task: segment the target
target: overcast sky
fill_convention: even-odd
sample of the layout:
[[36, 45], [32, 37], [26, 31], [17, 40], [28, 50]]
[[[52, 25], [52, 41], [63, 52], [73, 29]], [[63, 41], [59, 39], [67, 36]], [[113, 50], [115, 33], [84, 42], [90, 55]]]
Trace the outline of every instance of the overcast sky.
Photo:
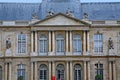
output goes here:
[[[38, 3], [42, 1], [40, 0], [0, 0], [0, 2], [16, 2], [29, 3]], [[82, 2], [120, 2], [120, 0], [79, 0]]]

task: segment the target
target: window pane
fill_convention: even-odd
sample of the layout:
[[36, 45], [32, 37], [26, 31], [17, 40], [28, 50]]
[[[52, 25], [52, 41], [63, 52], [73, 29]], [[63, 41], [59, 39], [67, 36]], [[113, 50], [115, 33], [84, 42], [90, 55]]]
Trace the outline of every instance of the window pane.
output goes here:
[[25, 65], [21, 64], [18, 65], [17, 74], [17, 80], [21, 80], [21, 79], [25, 80]]
[[97, 52], [103, 52], [103, 38], [102, 34], [94, 34], [94, 51]]
[[2, 80], [2, 67], [0, 65], [0, 80]]
[[18, 34], [18, 53], [22, 54], [20, 53], [26, 53], [26, 35], [24, 34]]
[[95, 72], [95, 80], [98, 80], [97, 77], [98, 76], [100, 75], [101, 76], [101, 80], [103, 80], [103, 64], [99, 63], [95, 64], [96, 67]]
[[62, 52], [63, 54], [64, 50], [64, 36], [62, 35], [57, 35], [56, 38], [56, 51], [57, 53], [61, 53]]
[[40, 75], [39, 76], [39, 80], [48, 80], [48, 72], [47, 74], [48, 70], [47, 72], [47, 66], [43, 64], [41, 65], [39, 71], [40, 69], [39, 73]]
[[47, 36], [44, 34], [42, 34], [39, 39], [39, 53], [43, 54], [41, 55], [46, 55], [46, 54], [48, 51], [48, 43]]
[[64, 65], [60, 64], [56, 67], [56, 74], [57, 80], [65, 80], [64, 77], [64, 71], [65, 73]]
[[77, 63], [74, 67], [74, 80], [81, 80], [82, 79], [81, 76], [81, 66], [78, 64]]
[[73, 52], [78, 53], [82, 52], [82, 44], [80, 43], [82, 43], [81, 40], [80, 35], [78, 34], [74, 34], [73, 45]]
[[118, 47], [120, 50], [120, 33], [118, 36]]

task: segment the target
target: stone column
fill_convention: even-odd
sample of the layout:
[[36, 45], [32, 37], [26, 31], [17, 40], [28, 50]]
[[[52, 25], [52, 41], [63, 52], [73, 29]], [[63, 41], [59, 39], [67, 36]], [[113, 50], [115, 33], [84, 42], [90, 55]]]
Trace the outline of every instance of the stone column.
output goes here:
[[51, 31], [49, 31], [49, 53], [51, 53]]
[[33, 80], [33, 62], [31, 62], [31, 80]]
[[72, 56], [72, 48], [73, 50], [72, 41], [72, 31], [70, 31], [70, 53]]
[[84, 31], [83, 34], [83, 53], [85, 56], [86, 52], [86, 31]]
[[70, 80], [73, 80], [73, 68], [72, 61], [70, 61]]
[[55, 31], [52, 31], [52, 47], [53, 45], [52, 50], [54, 56], [55, 54]]
[[66, 67], [66, 80], [69, 80], [69, 62], [67, 60]]
[[11, 74], [12, 68], [11, 70], [12, 64], [10, 61], [9, 66], [9, 80], [11, 80]]
[[88, 63], [88, 80], [90, 80], [90, 61], [86, 62]]
[[84, 61], [84, 80], [86, 80], [87, 79], [86, 74], [86, 61]]
[[51, 80], [51, 61], [49, 61], [49, 80]]
[[38, 80], [38, 71], [37, 66], [37, 62], [35, 62], [35, 80]]
[[31, 53], [33, 53], [33, 31], [31, 31]]
[[8, 72], [7, 74], [8, 71], [7, 66], [8, 68], [8, 64], [6, 62], [5, 64], [5, 80], [7, 80], [8, 74], [7, 76]]
[[38, 35], [37, 37], [37, 31], [35, 31], [35, 51], [37, 56], [37, 51], [38, 53], [37, 48], [38, 40], [37, 39]]
[[68, 31], [66, 31], [66, 55], [68, 55]]
[[55, 76], [55, 63], [56, 62], [52, 61], [52, 76]]
[[88, 30], [87, 32], [87, 50], [88, 54], [90, 50], [90, 35]]
[[109, 63], [109, 80], [112, 80], [112, 69], [111, 60]]
[[116, 80], [116, 69], [115, 60], [113, 63], [113, 79]]

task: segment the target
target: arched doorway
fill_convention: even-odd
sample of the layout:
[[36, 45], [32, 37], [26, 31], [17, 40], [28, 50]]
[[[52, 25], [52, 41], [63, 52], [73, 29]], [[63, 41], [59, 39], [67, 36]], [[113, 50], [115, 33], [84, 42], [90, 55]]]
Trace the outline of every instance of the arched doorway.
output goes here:
[[59, 64], [58, 66], [57, 64], [56, 71], [56, 80], [65, 80], [65, 69], [63, 64]]
[[48, 80], [48, 70], [46, 65], [45, 64], [41, 64], [43, 65], [40, 65], [39, 70], [39, 80]]
[[74, 67], [74, 80], [82, 80], [82, 72], [81, 65], [80, 64], [76, 64]]
[[0, 65], [0, 80], [2, 80], [2, 67]]

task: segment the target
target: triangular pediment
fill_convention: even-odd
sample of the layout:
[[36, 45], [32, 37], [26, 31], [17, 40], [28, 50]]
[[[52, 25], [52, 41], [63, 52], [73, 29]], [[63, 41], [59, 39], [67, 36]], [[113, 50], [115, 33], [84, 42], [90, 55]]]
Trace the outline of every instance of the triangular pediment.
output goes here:
[[39, 26], [43, 25], [41, 26], [46, 25], [57, 25], [55, 26], [60, 25], [79, 25], [84, 26], [82, 25], [87, 25], [89, 24], [85, 22], [70, 16], [65, 15], [65, 14], [60, 13], [55, 15], [54, 15], [50, 17], [48, 17], [42, 20], [36, 22], [31, 25], [35, 26]]

